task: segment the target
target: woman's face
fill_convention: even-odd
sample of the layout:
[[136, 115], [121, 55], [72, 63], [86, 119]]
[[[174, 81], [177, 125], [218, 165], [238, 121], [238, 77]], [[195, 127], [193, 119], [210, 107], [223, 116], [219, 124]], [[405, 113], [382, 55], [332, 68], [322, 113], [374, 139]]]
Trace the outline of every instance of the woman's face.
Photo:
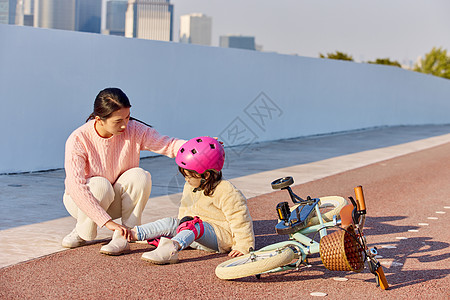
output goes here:
[[114, 135], [118, 135], [123, 133], [127, 126], [128, 122], [130, 118], [130, 108], [122, 108], [114, 112], [113, 112], [109, 118], [105, 120], [103, 120], [96, 116], [96, 129], [99, 134], [104, 138], [108, 138]]

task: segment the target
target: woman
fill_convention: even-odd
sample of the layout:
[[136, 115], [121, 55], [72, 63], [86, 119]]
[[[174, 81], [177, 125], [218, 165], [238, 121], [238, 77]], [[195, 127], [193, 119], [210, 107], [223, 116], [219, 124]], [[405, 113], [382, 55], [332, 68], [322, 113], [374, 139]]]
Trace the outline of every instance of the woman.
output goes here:
[[[84, 245], [87, 240], [93, 240], [97, 234], [97, 226], [107, 228], [114, 232], [113, 237], [110, 243], [101, 247], [100, 253], [111, 255], [118, 255], [129, 252], [129, 244], [120, 236], [130, 237], [131, 233], [130, 228], [141, 224], [141, 216], [151, 192], [151, 174], [139, 167], [140, 151], [147, 150], [174, 158], [178, 150], [185, 141], [161, 135], [148, 125], [130, 117], [130, 102], [124, 92], [117, 88], [108, 88], [99, 92], [94, 103], [94, 110], [85, 123], [71, 134], [66, 142], [65, 161], [66, 178], [65, 183], [66, 190], [63, 199], [64, 204], [69, 213], [77, 220], [75, 229], [62, 240], [62, 247], [72, 248]], [[113, 219], [121, 218], [122, 224], [116, 223]]]

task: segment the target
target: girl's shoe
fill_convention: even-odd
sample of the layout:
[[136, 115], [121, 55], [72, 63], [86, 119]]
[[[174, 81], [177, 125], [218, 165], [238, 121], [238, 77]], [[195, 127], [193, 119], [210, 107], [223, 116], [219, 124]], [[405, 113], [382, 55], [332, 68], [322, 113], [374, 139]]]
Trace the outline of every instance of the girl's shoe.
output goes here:
[[102, 246], [100, 250], [100, 253], [108, 255], [113, 255], [115, 256], [130, 252], [130, 249], [129, 244], [125, 238], [120, 234], [120, 231], [115, 230], [111, 242], [106, 245]]
[[153, 250], [157, 248], [159, 244], [161, 238], [155, 238], [153, 239], [147, 240], [147, 242], [149, 246], [150, 249]]
[[73, 231], [64, 237], [62, 241], [62, 246], [66, 248], [74, 248], [82, 246], [86, 244], [86, 241], [80, 237], [77, 233], [76, 229], [73, 229]]
[[179, 247], [178, 243], [168, 238], [161, 237], [157, 248], [152, 251], [146, 252], [142, 255], [141, 259], [155, 264], [171, 264], [178, 263], [178, 257]]

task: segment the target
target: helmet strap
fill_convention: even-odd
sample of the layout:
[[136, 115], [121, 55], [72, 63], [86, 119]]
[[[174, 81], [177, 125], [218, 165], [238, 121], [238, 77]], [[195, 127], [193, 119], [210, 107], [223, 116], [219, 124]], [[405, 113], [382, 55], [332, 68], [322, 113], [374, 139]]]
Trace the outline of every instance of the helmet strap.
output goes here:
[[207, 179], [203, 178], [204, 176], [202, 173], [201, 177], [202, 175], [202, 178], [201, 178], [199, 187], [194, 188], [193, 191], [194, 193], [203, 189], [203, 185], [205, 184], [206, 180]]

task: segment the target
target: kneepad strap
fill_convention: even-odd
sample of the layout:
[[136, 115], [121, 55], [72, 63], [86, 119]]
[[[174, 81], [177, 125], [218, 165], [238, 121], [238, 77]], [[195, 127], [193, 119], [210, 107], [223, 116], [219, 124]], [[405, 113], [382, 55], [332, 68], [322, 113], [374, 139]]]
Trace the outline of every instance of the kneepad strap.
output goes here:
[[[182, 218], [179, 226], [178, 227], [176, 232], [178, 233], [184, 230], [191, 230], [195, 235], [195, 240], [201, 238], [204, 232], [204, 226], [202, 220], [197, 216], [193, 217], [195, 218], [190, 217], [186, 217]], [[194, 225], [198, 223], [200, 228], [200, 232], [199, 233]]]

